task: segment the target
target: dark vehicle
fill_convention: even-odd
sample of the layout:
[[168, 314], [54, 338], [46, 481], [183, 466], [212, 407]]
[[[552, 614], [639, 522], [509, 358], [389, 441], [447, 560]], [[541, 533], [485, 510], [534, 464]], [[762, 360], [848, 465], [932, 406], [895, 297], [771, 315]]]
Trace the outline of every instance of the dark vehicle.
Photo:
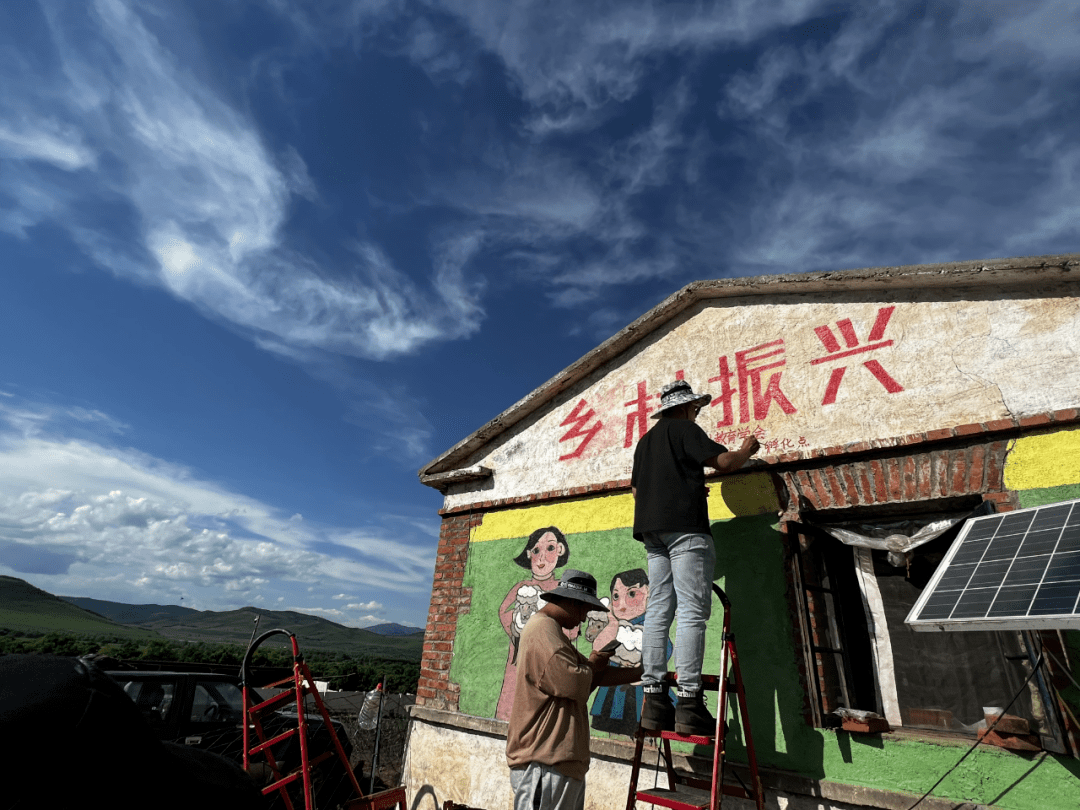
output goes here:
[[[144, 671], [109, 671], [110, 675], [132, 699], [159, 739], [206, 749], [243, 764], [243, 701], [239, 678], [221, 674]], [[314, 772], [320, 807], [332, 807], [350, 795], [350, 783], [334, 751], [326, 725], [316, 711], [306, 712], [310, 761], [315, 762], [325, 753]], [[300, 766], [300, 749], [298, 737], [293, 736], [278, 743], [272, 750], [281, 770], [286, 773]], [[263, 715], [261, 722], [268, 739], [297, 725], [295, 712], [282, 711]], [[347, 756], [351, 754], [352, 745], [342, 723], [332, 719], [333, 732], [337, 735]], [[263, 758], [252, 768], [252, 777], [265, 784], [271, 779]]]

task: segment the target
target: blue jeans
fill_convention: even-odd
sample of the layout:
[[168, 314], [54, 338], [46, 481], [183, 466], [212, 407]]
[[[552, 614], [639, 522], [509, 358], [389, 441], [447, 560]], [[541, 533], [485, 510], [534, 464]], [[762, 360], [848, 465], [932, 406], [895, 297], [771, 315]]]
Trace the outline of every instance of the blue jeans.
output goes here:
[[649, 596], [644, 628], [643, 649], [644, 685], [661, 683], [667, 671], [667, 644], [673, 619], [678, 619], [675, 649], [675, 661], [679, 690], [696, 691], [701, 690], [701, 676], [705, 645], [706, 624], [711, 614], [712, 596], [712, 579], [715, 562], [715, 548], [712, 536], [707, 534], [667, 533], [645, 532], [643, 536], [647, 554], [649, 582]]

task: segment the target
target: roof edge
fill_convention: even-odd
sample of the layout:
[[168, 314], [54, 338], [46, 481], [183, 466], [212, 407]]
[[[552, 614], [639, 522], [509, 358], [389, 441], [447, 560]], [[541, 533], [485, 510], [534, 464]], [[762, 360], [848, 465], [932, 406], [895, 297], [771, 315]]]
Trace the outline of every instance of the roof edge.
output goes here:
[[1080, 281], [1080, 253], [1053, 255], [944, 263], [732, 278], [692, 282], [676, 292], [440, 455], [419, 470], [420, 482], [443, 490], [449, 482], [444, 476], [447, 471], [491, 439], [536, 411], [544, 404], [697, 302], [710, 299], [768, 295], [803, 294], [825, 291], [841, 281], [847, 290], [910, 289], [917, 287], [958, 288], [989, 280], [1004, 288], [1029, 285], [1041, 281]]

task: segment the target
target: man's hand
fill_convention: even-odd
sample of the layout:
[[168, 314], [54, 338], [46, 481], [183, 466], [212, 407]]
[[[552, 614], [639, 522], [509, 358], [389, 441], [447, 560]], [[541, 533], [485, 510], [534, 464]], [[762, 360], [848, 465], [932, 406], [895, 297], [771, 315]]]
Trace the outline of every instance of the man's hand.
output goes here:
[[592, 679], [590, 691], [594, 690], [601, 684], [605, 673], [613, 670], [616, 668], [609, 668], [609, 664], [614, 651], [594, 650], [589, 657], [589, 665], [592, 670]]
[[750, 436], [744, 440], [739, 450], [721, 453], [709, 464], [722, 473], [730, 473], [739, 470], [760, 448], [760, 444], [756, 436]]
[[599, 673], [608, 667], [611, 658], [615, 650], [606, 651], [599, 649], [593, 651], [589, 657], [589, 663], [595, 673]]

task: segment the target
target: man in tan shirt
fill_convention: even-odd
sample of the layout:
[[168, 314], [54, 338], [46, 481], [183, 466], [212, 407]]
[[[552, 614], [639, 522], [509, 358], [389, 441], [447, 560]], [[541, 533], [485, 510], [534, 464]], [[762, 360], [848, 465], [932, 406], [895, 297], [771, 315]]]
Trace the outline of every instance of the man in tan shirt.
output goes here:
[[590, 610], [608, 610], [596, 596], [596, 580], [588, 573], [566, 568], [557, 587], [543, 596], [546, 604], [529, 619], [520, 635], [516, 686], [507, 737], [506, 753], [514, 794], [514, 810], [582, 810], [584, 803], [585, 775], [589, 767], [588, 697], [596, 686], [632, 683], [642, 678], [642, 668], [607, 667], [613, 650], [595, 651], [587, 659], [573, 645], [563, 631], [577, 628]]

